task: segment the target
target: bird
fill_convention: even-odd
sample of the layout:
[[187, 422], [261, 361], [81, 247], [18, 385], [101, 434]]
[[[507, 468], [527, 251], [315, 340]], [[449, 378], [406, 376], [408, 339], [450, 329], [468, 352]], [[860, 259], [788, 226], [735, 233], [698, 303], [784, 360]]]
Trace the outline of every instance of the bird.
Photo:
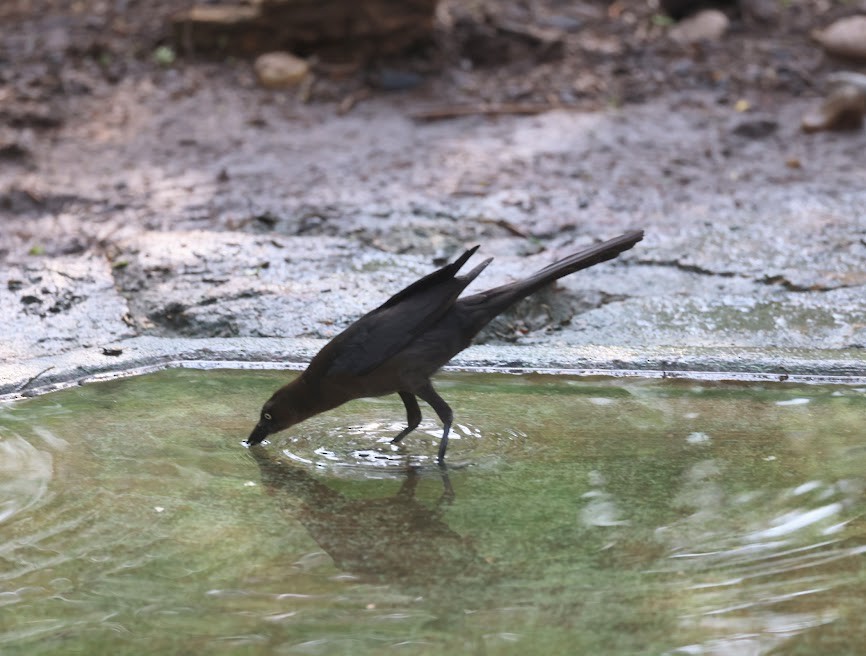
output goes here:
[[397, 445], [421, 423], [420, 398], [433, 409], [443, 426], [437, 457], [438, 464], [444, 466], [453, 411], [432, 385], [431, 376], [457, 354], [468, 347], [476, 335], [493, 319], [519, 301], [559, 278], [608, 260], [631, 248], [643, 238], [644, 230], [632, 230], [612, 239], [594, 245], [554, 262], [526, 278], [463, 297], [459, 295], [491, 262], [492, 258], [486, 259], [464, 275], [458, 275], [460, 270], [480, 246], [470, 248], [454, 261], [421, 278], [354, 322], [327, 343], [313, 358], [305, 371], [275, 392], [262, 406], [258, 422], [244, 443], [247, 447], [258, 444], [269, 436], [354, 399], [383, 396], [397, 392], [405, 407], [408, 425], [393, 438], [392, 443]]

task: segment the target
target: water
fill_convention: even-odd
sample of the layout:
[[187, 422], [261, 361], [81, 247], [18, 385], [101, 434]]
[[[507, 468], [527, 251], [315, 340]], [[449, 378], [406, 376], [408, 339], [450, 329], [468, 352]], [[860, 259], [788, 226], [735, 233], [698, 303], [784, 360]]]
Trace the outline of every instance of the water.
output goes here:
[[398, 450], [386, 441], [400, 429], [404, 411], [397, 397], [358, 401], [278, 435], [265, 448], [242, 448], [263, 400], [292, 373], [173, 370], [136, 378], [94, 384], [0, 407], [0, 653], [431, 654], [858, 654], [866, 636], [866, 501], [866, 388], [728, 384], [527, 376], [444, 375], [436, 385], [455, 410], [456, 424], [446, 473], [433, 464], [441, 428], [426, 405], [424, 424]]

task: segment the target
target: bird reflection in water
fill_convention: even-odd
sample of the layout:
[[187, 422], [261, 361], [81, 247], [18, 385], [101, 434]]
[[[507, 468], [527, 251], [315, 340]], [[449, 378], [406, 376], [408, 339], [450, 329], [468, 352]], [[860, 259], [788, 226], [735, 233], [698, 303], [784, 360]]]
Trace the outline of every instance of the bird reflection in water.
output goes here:
[[414, 497], [422, 475], [417, 467], [409, 467], [401, 487], [394, 496], [370, 499], [350, 498], [328, 486], [301, 467], [274, 456], [262, 447], [254, 446], [248, 450], [259, 466], [263, 486], [285, 516], [300, 522], [319, 545], [333, 560], [336, 567], [366, 583], [393, 585], [404, 593], [423, 597], [434, 606], [431, 610], [438, 615], [437, 605], [447, 615], [462, 614], [466, 604], [480, 603], [467, 589], [483, 590], [494, 576], [493, 568], [476, 550], [470, 540], [451, 529], [444, 520], [444, 510], [456, 498], [446, 470], [439, 471], [444, 491], [431, 508]]

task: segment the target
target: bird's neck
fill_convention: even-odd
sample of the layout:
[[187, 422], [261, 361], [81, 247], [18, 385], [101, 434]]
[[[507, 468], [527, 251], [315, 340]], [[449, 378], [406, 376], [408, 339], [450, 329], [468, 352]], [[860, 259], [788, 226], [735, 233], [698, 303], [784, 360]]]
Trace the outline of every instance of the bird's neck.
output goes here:
[[289, 399], [292, 406], [299, 415], [298, 421], [302, 421], [308, 418], [336, 407], [348, 400], [338, 389], [324, 389], [320, 381], [310, 381], [303, 374], [283, 387], [284, 398]]

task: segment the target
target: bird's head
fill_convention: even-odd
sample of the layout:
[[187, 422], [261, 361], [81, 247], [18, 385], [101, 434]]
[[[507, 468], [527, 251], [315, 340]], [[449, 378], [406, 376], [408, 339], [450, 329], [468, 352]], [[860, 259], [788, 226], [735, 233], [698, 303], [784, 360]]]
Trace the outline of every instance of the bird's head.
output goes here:
[[302, 421], [304, 417], [301, 413], [294, 393], [289, 385], [280, 389], [263, 405], [258, 422], [245, 442], [249, 446], [259, 444], [268, 436], [286, 429]]

